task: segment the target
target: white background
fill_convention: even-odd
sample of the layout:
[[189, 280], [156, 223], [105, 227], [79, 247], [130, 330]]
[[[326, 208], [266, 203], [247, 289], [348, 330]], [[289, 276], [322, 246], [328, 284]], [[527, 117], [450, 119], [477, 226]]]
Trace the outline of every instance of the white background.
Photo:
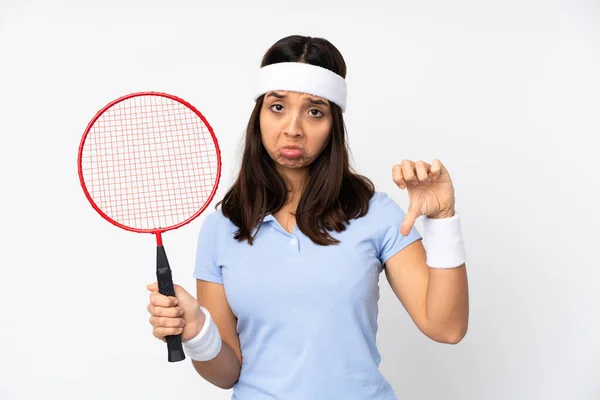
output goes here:
[[[3, 244], [0, 331], [0, 399], [229, 399], [232, 393], [215, 388], [196, 375], [188, 361], [172, 364], [166, 362], [166, 346], [153, 337], [148, 320], [146, 284], [155, 280], [155, 238], [123, 231], [104, 221], [87, 203], [78, 181], [76, 159], [81, 134], [97, 110], [116, 97], [139, 90], [158, 90], [178, 95], [198, 107], [212, 124], [220, 141], [224, 166], [219, 200], [237, 172], [241, 137], [252, 107], [252, 82], [264, 51], [278, 39], [293, 33], [325, 37], [340, 49], [348, 64], [349, 103], [346, 118], [355, 167], [406, 209], [409, 197], [391, 181], [391, 167], [403, 159], [442, 160], [453, 177], [468, 255], [471, 309], [469, 334], [455, 347], [432, 342], [418, 331], [392, 293], [383, 275], [379, 343], [383, 358], [381, 368], [401, 399], [600, 400], [600, 275], [598, 155], [600, 127], [600, 4], [593, 1], [382, 1], [212, 2], [198, 1], [0, 1], [0, 112]], [[193, 291], [192, 271], [200, 219], [163, 237], [176, 282]]]

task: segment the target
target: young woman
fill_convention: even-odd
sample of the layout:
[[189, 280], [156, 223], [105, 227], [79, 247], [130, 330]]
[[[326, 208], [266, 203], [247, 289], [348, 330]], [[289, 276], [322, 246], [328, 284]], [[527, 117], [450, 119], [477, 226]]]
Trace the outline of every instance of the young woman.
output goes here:
[[[394, 182], [409, 193], [410, 205], [406, 213], [386, 194], [375, 191], [370, 180], [350, 170], [343, 118], [346, 104], [346, 65], [340, 52], [326, 39], [290, 35], [274, 44], [264, 55], [258, 77], [255, 106], [248, 123], [240, 175], [215, 210], [207, 216], [200, 231], [194, 275], [197, 280], [197, 299], [176, 284], [176, 297], [161, 296], [155, 283], [147, 286], [151, 292], [149, 308], [154, 335], [163, 341], [166, 335], [181, 334], [185, 351], [199, 375], [220, 388], [233, 388], [233, 400], [396, 399], [393, 389], [379, 371], [380, 356], [376, 343], [380, 272], [384, 271], [391, 287], [418, 328], [431, 339], [443, 343], [458, 343], [466, 334], [468, 322], [468, 289], [459, 216], [455, 211], [454, 189], [448, 172], [438, 159], [430, 163], [404, 160], [392, 169]], [[424, 232], [423, 238], [413, 225], [417, 217], [423, 216]]]

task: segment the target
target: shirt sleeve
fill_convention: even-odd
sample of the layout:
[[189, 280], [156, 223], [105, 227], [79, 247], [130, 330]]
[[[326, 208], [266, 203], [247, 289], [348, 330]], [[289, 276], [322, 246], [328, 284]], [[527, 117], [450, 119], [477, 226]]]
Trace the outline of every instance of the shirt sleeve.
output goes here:
[[216, 283], [223, 284], [222, 272], [220, 267], [216, 261], [216, 257], [217, 247], [215, 247], [215, 237], [218, 237], [218, 216], [215, 211], [207, 216], [203, 222], [199, 233], [196, 253], [195, 266], [193, 276], [198, 279]]
[[417, 240], [422, 239], [422, 236], [414, 225], [407, 236], [403, 236], [400, 232], [401, 225], [405, 215], [405, 211], [395, 203], [396, 202], [384, 193], [380, 193], [376, 202], [379, 209], [378, 213], [381, 229], [381, 235], [379, 251], [379, 257], [380, 261], [383, 265], [394, 255], [410, 244]]

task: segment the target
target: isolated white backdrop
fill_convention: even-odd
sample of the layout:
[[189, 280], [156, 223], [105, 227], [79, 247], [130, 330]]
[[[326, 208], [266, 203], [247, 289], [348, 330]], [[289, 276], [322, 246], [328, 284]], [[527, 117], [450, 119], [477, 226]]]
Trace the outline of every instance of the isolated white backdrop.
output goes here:
[[[77, 147], [86, 124], [99, 108], [118, 96], [140, 90], [167, 91], [188, 100], [205, 114], [219, 137], [223, 159], [223, 180], [216, 198], [221, 198], [236, 172], [242, 134], [252, 106], [253, 79], [264, 51], [277, 39], [294, 33], [325, 37], [339, 47], [348, 64], [349, 106], [346, 116], [355, 167], [406, 208], [409, 200], [391, 181], [391, 167], [403, 159], [443, 160], [454, 181], [467, 249], [471, 303], [470, 328], [466, 338], [456, 346], [438, 344], [424, 337], [414, 326], [382, 276], [379, 344], [383, 357], [381, 367], [400, 399], [493, 400], [541, 399], [600, 400], [600, 279], [597, 141], [600, 130], [600, 6], [595, 1], [385, 1], [212, 2], [202, 1], [0, 1], [0, 111], [3, 248], [0, 329], [0, 399], [228, 399], [232, 393], [211, 386], [196, 374], [188, 362], [168, 364], [165, 345], [152, 336], [146, 309], [148, 299], [145, 284], [155, 280], [155, 238], [122, 231], [101, 219], [88, 204], [79, 186], [76, 167]], [[164, 237], [176, 282], [194, 292], [192, 273], [199, 220]]]

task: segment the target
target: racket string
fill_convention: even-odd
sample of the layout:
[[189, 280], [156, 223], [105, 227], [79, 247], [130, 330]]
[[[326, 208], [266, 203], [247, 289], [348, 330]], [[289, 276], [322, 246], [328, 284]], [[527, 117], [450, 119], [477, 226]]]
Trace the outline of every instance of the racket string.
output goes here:
[[212, 134], [201, 118], [186, 106], [174, 100], [161, 96], [138, 96], [118, 103], [104, 112], [97, 120], [88, 134], [83, 151], [82, 170], [89, 194], [100, 209], [110, 218], [123, 225], [138, 229], [155, 229], [176, 225], [188, 219], [204, 206], [211, 195], [217, 179], [218, 151]]

